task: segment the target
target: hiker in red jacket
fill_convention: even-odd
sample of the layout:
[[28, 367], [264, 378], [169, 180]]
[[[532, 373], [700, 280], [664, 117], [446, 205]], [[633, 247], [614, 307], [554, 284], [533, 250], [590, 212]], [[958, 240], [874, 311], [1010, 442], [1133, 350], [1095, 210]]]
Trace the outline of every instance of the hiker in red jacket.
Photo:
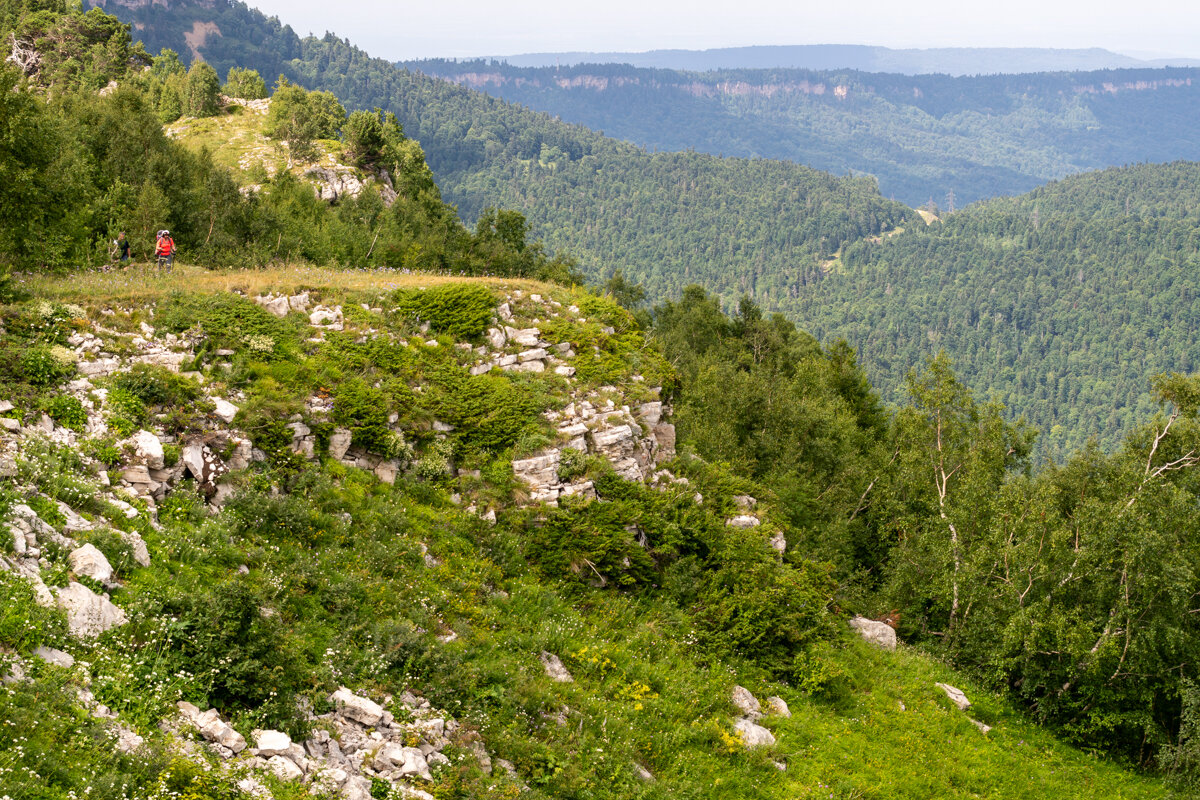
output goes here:
[[156, 259], [158, 268], [165, 266], [168, 270], [172, 267], [175, 250], [175, 245], [168, 230], [164, 230], [159, 231], [155, 251]]

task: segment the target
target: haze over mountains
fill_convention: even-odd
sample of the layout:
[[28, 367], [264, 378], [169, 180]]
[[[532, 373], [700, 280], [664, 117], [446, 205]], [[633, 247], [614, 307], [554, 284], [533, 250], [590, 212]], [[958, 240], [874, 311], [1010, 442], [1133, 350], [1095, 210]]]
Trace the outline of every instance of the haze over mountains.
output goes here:
[[585, 64], [626, 64], [638, 67], [693, 71], [786, 68], [822, 70], [847, 69], [868, 72], [886, 72], [912, 75], [941, 73], [954, 76], [1061, 71], [1079, 71], [1176, 66], [1200, 66], [1200, 59], [1178, 58], [1143, 59], [1101, 48], [1073, 49], [1039, 48], [960, 48], [896, 49], [878, 46], [843, 44], [816, 44], [812, 45], [731, 47], [701, 50], [663, 49], [640, 52], [564, 52], [530, 53], [493, 57], [514, 67], [546, 67]]
[[496, 63], [435, 60], [409, 63], [404, 66], [538, 110], [648, 148], [675, 151], [692, 149], [717, 155], [788, 160], [837, 174], [874, 175], [883, 194], [916, 207], [932, 201], [944, 208], [996, 196], [1021, 194], [1051, 180], [1086, 170], [1139, 162], [1200, 158], [1200, 70], [1193, 68], [1114, 70], [963, 77], [798, 69], [728, 69], [700, 73], [612, 64], [525, 68]]

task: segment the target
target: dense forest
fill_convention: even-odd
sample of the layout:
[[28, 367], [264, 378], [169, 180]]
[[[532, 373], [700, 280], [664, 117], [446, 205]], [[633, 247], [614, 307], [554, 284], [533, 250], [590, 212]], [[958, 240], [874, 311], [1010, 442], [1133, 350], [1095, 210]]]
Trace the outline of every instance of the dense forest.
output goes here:
[[839, 263], [823, 281], [807, 288], [798, 301], [779, 304], [817, 337], [844, 337], [857, 349], [872, 379], [892, 402], [902, 398], [904, 375], [928, 356], [944, 349], [971, 383], [1027, 417], [1042, 431], [1041, 453], [1058, 458], [1081, 447], [1092, 436], [1106, 449], [1154, 408], [1146, 395], [1148, 376], [1161, 371], [1194, 372], [1200, 365], [1200, 311], [1193, 279], [1200, 262], [1200, 164], [1180, 163], [1122, 168], [1073, 177], [1023, 196], [974, 206], [927, 227], [919, 226], [881, 242], [859, 242], [845, 249]]
[[789, 160], [838, 174], [874, 175], [883, 194], [916, 207], [931, 200], [944, 208], [951, 192], [958, 207], [987, 197], [1018, 194], [1074, 172], [1140, 162], [1200, 158], [1200, 150], [1191, 134], [1200, 122], [1198, 69], [1134, 69], [962, 77], [784, 69], [724, 69], [699, 73], [639, 68], [621, 64], [520, 68], [497, 62], [432, 60], [406, 63], [405, 67], [450, 80], [652, 149], [697, 151], [730, 156]]

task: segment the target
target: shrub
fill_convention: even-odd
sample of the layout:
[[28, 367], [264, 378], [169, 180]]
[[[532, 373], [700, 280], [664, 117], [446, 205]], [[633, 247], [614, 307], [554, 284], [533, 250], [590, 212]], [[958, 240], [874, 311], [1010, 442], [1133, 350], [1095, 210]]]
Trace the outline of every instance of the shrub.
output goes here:
[[438, 441], [427, 447], [425, 452], [415, 465], [414, 470], [417, 477], [423, 480], [432, 482], [444, 479], [450, 470], [450, 456], [453, 449], [448, 441]]
[[235, 294], [202, 295], [185, 295], [178, 292], [159, 305], [155, 322], [161, 330], [180, 333], [197, 326], [208, 339], [207, 346], [212, 348], [253, 349], [255, 358], [260, 360], [287, 359], [294, 352], [298, 329], [296, 320], [279, 319], [251, 300]]
[[402, 443], [390, 429], [388, 421], [390, 402], [383, 392], [368, 385], [360, 379], [352, 379], [339, 384], [334, 397], [334, 419], [336, 423], [352, 431], [354, 444], [371, 452], [390, 457], [397, 455]]
[[[212, 676], [206, 698], [197, 698], [229, 713], [239, 710], [256, 712], [267, 727], [279, 727], [295, 735], [303, 730], [295, 695], [311, 678], [282, 618], [261, 612], [271, 604], [269, 589], [250, 576], [231, 574], [214, 580], [211, 575], [185, 573], [161, 577], [151, 595], [144, 595], [134, 623], [139, 629], [170, 616], [176, 618], [162, 641], [152, 643], [160, 656], [145, 661], [167, 675], [186, 670], [188, 674]], [[130, 635], [138, 636], [142, 631], [130, 630]]]
[[565, 483], [585, 474], [589, 468], [590, 462], [586, 453], [572, 448], [566, 448], [561, 451], [559, 464], [557, 470], [558, 478]]
[[112, 437], [88, 439], [81, 442], [80, 448], [84, 455], [109, 467], [116, 465], [122, 460], [121, 450], [117, 447]]
[[71, 395], [59, 394], [47, 400], [44, 405], [44, 411], [52, 419], [60, 425], [81, 434], [85, 430], [88, 419], [86, 411], [80, 401]]
[[113, 380], [113, 385], [136, 397], [149, 407], [177, 406], [193, 402], [201, 396], [200, 387], [195, 381], [159, 365], [137, 364], [130, 371], [117, 375]]
[[435, 332], [451, 335], [457, 339], [471, 339], [479, 337], [488, 327], [496, 301], [490, 290], [478, 284], [447, 284], [423, 290], [407, 289], [393, 293], [393, 300], [399, 311], [423, 322], [427, 322]]
[[108, 413], [108, 426], [120, 436], [125, 437], [142, 427], [149, 419], [149, 413], [145, 404], [139, 397], [128, 391], [120, 388], [114, 388], [109, 391], [104, 403], [105, 409]]
[[[43, 608], [37, 601], [31, 584], [16, 574], [0, 570], [0, 645], [20, 653], [26, 653], [43, 644], [56, 642], [65, 638], [66, 630], [65, 620], [60, 611]], [[5, 671], [0, 652], [0, 675]]]
[[703, 610], [698, 620], [709, 635], [710, 643], [719, 649], [728, 648], [743, 656], [751, 658], [778, 677], [811, 682], [813, 670], [806, 655], [808, 647], [835, 636], [834, 615], [829, 611], [836, 584], [825, 566], [805, 563], [795, 568], [780, 564], [767, 554], [768, 549], [759, 537], [732, 533], [726, 536], [718, 567], [701, 595]]
[[55, 352], [50, 346], [36, 346], [27, 349], [22, 355], [20, 362], [20, 367], [27, 382], [33, 386], [46, 387], [57, 385], [75, 372], [75, 365]]

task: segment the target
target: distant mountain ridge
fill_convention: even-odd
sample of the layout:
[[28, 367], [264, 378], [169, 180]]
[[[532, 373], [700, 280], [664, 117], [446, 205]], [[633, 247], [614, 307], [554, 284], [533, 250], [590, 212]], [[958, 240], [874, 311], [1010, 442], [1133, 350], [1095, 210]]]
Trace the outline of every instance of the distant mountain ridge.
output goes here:
[[698, 71], [729, 69], [759, 69], [782, 68], [900, 73], [908, 75], [945, 74], [955, 76], [1182, 66], [1200, 66], [1200, 59], [1176, 58], [1145, 60], [1100, 48], [1072, 49], [1042, 48], [964, 48], [896, 49], [870, 45], [821, 44], [815, 45], [730, 47], [700, 50], [660, 49], [641, 52], [588, 52], [530, 53], [493, 57], [515, 67], [547, 67], [586, 64], [626, 64], [638, 67]]
[[837, 174], [870, 174], [878, 180], [882, 193], [916, 207], [931, 200], [942, 207], [958, 206], [999, 195], [1017, 195], [1073, 173], [1133, 163], [1200, 159], [1200, 70], [1193, 68], [1128, 69], [966, 77], [801, 69], [736, 69], [696, 72], [606, 64], [532, 68], [487, 61], [408, 61], [404, 67], [475, 89], [651, 149], [675, 151], [692, 149], [713, 154], [794, 161]]

